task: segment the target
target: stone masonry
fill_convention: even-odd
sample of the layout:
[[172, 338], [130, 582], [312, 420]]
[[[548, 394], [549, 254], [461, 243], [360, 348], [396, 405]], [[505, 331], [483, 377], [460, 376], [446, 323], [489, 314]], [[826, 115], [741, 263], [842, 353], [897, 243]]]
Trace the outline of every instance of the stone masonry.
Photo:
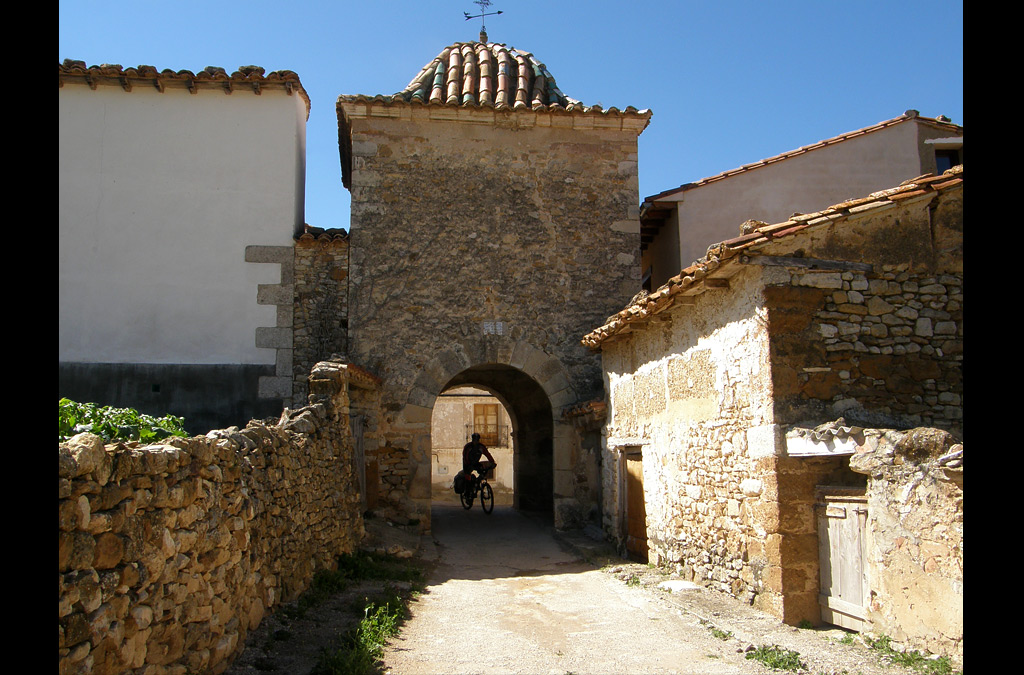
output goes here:
[[311, 405], [288, 413], [273, 427], [253, 421], [244, 429], [231, 428], [188, 439], [171, 438], [155, 445], [121, 444], [104, 446], [100, 437], [82, 433], [59, 447], [59, 673], [174, 673], [223, 671], [266, 612], [304, 591], [316, 571], [334, 566], [338, 555], [352, 551], [363, 535], [359, 488], [353, 465], [348, 402], [348, 369], [339, 363], [319, 363], [311, 373]]
[[[436, 396], [455, 383], [486, 387], [508, 401], [517, 426], [516, 493], [540, 509], [573, 497], [568, 429], [561, 416], [562, 408], [601, 395], [599, 360], [575, 339], [630, 298], [638, 284], [637, 138], [649, 121], [650, 112], [586, 107], [561, 95], [546, 69], [531, 55], [492, 43], [461, 43], [446, 49], [405, 91], [393, 96], [342, 96], [338, 104], [343, 173], [351, 191], [349, 357], [383, 379], [384, 435], [389, 463], [396, 451], [409, 455], [394, 465], [407, 473], [412, 496], [422, 502], [425, 522], [430, 488], [430, 414]], [[430, 85], [458, 92], [458, 96], [433, 96]], [[504, 77], [509, 63], [519, 79]]]

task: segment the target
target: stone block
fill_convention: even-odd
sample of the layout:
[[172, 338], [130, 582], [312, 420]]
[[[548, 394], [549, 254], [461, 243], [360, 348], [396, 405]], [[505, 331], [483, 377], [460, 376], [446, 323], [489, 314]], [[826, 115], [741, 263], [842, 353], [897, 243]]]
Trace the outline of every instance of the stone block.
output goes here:
[[290, 246], [280, 246], [248, 245], [245, 249], [245, 261], [256, 263], [292, 263], [294, 256], [294, 249]]
[[750, 427], [746, 433], [747, 456], [753, 458], [774, 457], [781, 456], [783, 451], [782, 432], [778, 425], [770, 424]]
[[294, 298], [294, 290], [291, 285], [273, 284], [259, 284], [257, 291], [257, 303], [263, 305], [286, 305], [290, 308], [292, 307]]
[[258, 327], [255, 332], [256, 342], [256, 346], [260, 348], [274, 348], [279, 349], [283, 348], [287, 349], [293, 347], [293, 337], [291, 329], [287, 328], [269, 327]]
[[258, 393], [260, 397], [265, 399], [282, 398], [290, 398], [292, 393], [292, 377], [270, 376], [259, 376]]

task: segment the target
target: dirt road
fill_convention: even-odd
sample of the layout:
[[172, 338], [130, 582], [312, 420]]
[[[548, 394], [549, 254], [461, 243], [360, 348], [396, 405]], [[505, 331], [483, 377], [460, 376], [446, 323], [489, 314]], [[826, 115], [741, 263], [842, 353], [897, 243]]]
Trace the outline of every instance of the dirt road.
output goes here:
[[861, 645], [840, 645], [819, 632], [792, 628], [714, 592], [697, 589], [672, 594], [644, 584], [642, 578], [661, 574], [639, 565], [600, 569], [563, 550], [552, 537], [549, 528], [506, 507], [486, 516], [478, 507], [466, 512], [457, 506], [435, 505], [433, 513], [433, 547], [426, 543], [424, 555], [437, 560], [426, 590], [411, 606], [411, 617], [385, 655], [386, 671], [397, 674], [480, 673], [772, 673], [742, 653], [749, 644], [778, 643], [800, 651], [812, 672], [901, 672], [898, 668], [885, 670]]

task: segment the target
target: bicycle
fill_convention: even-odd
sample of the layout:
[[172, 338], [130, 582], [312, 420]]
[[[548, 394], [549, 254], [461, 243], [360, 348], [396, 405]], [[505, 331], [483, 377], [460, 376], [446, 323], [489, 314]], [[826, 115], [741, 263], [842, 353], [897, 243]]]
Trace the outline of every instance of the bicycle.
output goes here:
[[493, 491], [486, 479], [484, 475], [488, 469], [484, 469], [470, 474], [472, 476], [462, 493], [460, 493], [460, 500], [464, 509], [468, 510], [472, 508], [474, 500], [479, 492], [480, 503], [482, 508], [486, 514], [492, 513], [494, 506], [494, 498]]

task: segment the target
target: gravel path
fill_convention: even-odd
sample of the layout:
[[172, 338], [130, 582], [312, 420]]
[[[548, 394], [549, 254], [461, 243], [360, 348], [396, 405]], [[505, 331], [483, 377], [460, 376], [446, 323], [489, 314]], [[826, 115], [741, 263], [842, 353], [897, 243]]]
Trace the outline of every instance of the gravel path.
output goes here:
[[[431, 537], [418, 537], [414, 528], [392, 526], [382, 518], [366, 522], [374, 537], [371, 548], [406, 555], [419, 548], [421, 561], [429, 571], [424, 591], [410, 603], [410, 617], [386, 651], [383, 670], [394, 675], [484, 673], [601, 673], [763, 674], [780, 673], [745, 657], [754, 648], [768, 643], [799, 652], [804, 673], [832, 675], [906, 675], [915, 671], [885, 664], [853, 634], [838, 630], [799, 630], [722, 594], [682, 583], [656, 569], [615, 559], [609, 564], [599, 564], [608, 549], [578, 534], [555, 537], [549, 524], [499, 505], [489, 517], [477, 507], [465, 512], [459, 505], [434, 504]], [[359, 621], [367, 599], [396, 584], [361, 582], [297, 617], [294, 611], [278, 611], [249, 636], [246, 650], [228, 673], [309, 673], [323, 649], [336, 649], [341, 635]]]

